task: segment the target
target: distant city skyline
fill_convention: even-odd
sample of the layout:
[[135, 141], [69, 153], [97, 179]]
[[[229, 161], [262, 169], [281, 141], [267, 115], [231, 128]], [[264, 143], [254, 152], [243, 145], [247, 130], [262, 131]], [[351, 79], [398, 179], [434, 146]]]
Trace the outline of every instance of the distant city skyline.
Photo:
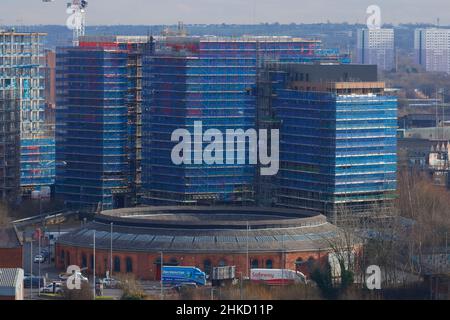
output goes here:
[[[234, 24], [275, 23], [298, 23], [331, 22], [366, 23], [366, 8], [374, 3], [382, 8], [382, 23], [426, 23], [435, 24], [439, 18], [441, 25], [450, 25], [450, 15], [446, 14], [450, 9], [450, 2], [446, 0], [342, 0], [337, 3], [335, 0], [317, 0], [312, 3], [298, 0], [170, 0], [162, 1], [140, 0], [89, 0], [87, 24], [91, 26], [96, 25], [140, 24], [144, 25], [175, 24], [179, 21], [183, 21], [187, 24], [210, 24], [223, 23]], [[2, 0], [0, 6], [0, 25], [16, 25], [49, 24], [64, 25], [67, 18], [65, 11], [66, 3], [70, 0], [55, 0], [49, 3], [45, 3], [40, 0]]]

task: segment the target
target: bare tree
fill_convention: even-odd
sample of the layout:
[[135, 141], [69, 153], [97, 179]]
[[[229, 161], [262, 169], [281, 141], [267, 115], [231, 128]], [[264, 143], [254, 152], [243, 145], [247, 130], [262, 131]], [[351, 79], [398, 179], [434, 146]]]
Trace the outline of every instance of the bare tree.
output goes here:
[[63, 291], [63, 299], [66, 300], [93, 300], [94, 295], [90, 285], [88, 282], [83, 281], [81, 284], [81, 289], [79, 290], [70, 290], [66, 288]]
[[8, 206], [3, 203], [0, 203], [0, 226], [2, 226], [6, 225], [10, 222]]

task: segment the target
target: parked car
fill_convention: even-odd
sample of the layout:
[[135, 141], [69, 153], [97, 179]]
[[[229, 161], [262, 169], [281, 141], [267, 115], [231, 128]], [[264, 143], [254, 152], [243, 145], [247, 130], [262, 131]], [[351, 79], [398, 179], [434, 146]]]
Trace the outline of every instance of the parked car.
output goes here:
[[106, 278], [102, 279], [102, 280], [105, 287], [106, 288], [110, 289], [114, 289], [120, 286], [121, 282], [120, 281], [113, 278]]
[[[69, 274], [64, 272], [64, 273], [59, 274], [59, 279], [62, 280], [66, 281], [72, 274]], [[81, 272], [77, 272], [76, 271], [75, 276], [80, 278], [82, 280], [80, 281], [84, 281], [88, 282], [89, 281], [88, 278], [83, 275], [82, 274]]]
[[43, 249], [40, 254], [46, 259], [48, 259], [50, 256], [50, 254], [48, 250], [47, 249]]
[[59, 294], [63, 292], [63, 286], [61, 282], [53, 282], [55, 283], [51, 283], [44, 287], [39, 291], [42, 293], [54, 293]]
[[45, 256], [41, 254], [39, 254], [35, 256], [33, 261], [35, 262], [33, 263], [44, 263], [46, 260]]

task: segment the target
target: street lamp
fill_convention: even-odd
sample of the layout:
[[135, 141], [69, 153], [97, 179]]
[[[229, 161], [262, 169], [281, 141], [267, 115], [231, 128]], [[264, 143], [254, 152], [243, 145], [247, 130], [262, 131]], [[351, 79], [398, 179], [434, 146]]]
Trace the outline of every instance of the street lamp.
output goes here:
[[160, 262], [160, 266], [161, 270], [160, 275], [161, 273], [160, 280], [160, 284], [161, 288], [160, 297], [161, 300], [164, 300], [164, 296], [163, 279], [163, 264], [164, 266], [163, 259], [163, 253], [161, 250], [160, 257], [161, 261]]
[[110, 227], [111, 227], [110, 230], [110, 278], [112, 278], [113, 262], [113, 222], [111, 222]]

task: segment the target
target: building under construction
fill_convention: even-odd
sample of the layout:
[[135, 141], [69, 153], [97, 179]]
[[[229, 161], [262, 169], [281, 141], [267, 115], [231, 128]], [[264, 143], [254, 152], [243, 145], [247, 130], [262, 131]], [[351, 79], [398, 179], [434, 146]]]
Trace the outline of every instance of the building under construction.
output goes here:
[[[8, 100], [17, 106], [20, 135], [20, 161], [15, 163], [20, 163], [20, 183], [22, 194], [26, 195], [35, 190], [39, 190], [43, 187], [50, 187], [54, 182], [54, 136], [47, 128], [45, 124], [44, 75], [44, 55], [43, 44], [46, 34], [40, 33], [24, 33], [11, 31], [0, 31], [0, 80], [0, 90], [4, 90], [2, 94], [13, 98]], [[12, 104], [6, 103], [10, 105], [3, 108], [12, 108]], [[7, 117], [17, 121], [15, 117]]]
[[387, 203], [395, 197], [397, 163], [396, 146], [397, 116], [397, 98], [385, 95], [385, 83], [377, 81], [377, 66], [330, 64], [310, 64], [268, 63], [260, 75], [258, 89], [258, 128], [280, 128], [280, 170], [275, 178], [261, 178], [258, 184], [261, 189], [258, 197], [260, 202], [271, 201], [272, 205], [313, 210], [323, 212], [329, 215], [335, 213], [341, 206], [361, 211], [376, 203]]
[[136, 205], [140, 197], [141, 183], [141, 169], [142, 59], [145, 51], [149, 49], [151, 39], [146, 36], [84, 36], [79, 38], [79, 47], [57, 48], [57, 94], [58, 104], [56, 113], [57, 143], [57, 161], [65, 165], [58, 167], [56, 189], [57, 196], [64, 200], [70, 207], [96, 208], [100, 205], [106, 209], [119, 208]]
[[224, 132], [228, 129], [248, 129], [256, 127], [256, 97], [253, 93], [257, 82], [257, 70], [266, 61], [296, 62], [303, 63], [318, 61], [345, 61], [348, 57], [342, 57], [334, 50], [323, 50], [319, 41], [285, 37], [194, 37], [184, 36], [170, 36], [157, 40], [155, 50], [147, 55], [144, 65], [144, 77], [143, 148], [143, 175], [144, 202], [155, 205], [235, 204], [251, 204], [255, 202], [255, 164], [209, 164], [175, 165], [171, 158], [171, 150], [177, 144], [171, 141], [171, 133], [178, 129], [186, 129], [190, 132], [194, 132], [194, 122], [202, 121], [204, 131], [214, 128]]
[[17, 200], [19, 195], [20, 183], [20, 126], [19, 105], [20, 101], [17, 88], [15, 85], [15, 79], [8, 78], [2, 73], [0, 76], [0, 160], [0, 194], [1, 200], [9, 202]]

